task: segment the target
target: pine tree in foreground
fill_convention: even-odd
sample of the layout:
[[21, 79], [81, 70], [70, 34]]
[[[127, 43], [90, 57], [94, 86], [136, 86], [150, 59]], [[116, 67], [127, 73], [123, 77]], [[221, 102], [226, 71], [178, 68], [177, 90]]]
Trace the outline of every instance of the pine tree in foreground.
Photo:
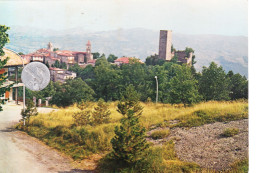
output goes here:
[[145, 136], [145, 128], [139, 123], [139, 119], [142, 112], [143, 107], [139, 104], [138, 98], [139, 98], [137, 93], [132, 85], [127, 88], [122, 100], [118, 104], [118, 110], [116, 110], [124, 116], [121, 120], [121, 125], [115, 127], [115, 136], [111, 141], [113, 149], [112, 154], [113, 158], [119, 161], [124, 164], [129, 165], [133, 164], [142, 159], [144, 152], [149, 146], [146, 141]]

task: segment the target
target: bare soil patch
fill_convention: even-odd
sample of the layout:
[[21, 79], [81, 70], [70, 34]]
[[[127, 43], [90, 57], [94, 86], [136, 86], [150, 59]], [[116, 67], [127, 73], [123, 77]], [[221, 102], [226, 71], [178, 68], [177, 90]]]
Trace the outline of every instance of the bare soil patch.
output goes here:
[[[170, 130], [170, 135], [166, 138], [158, 140], [153, 140], [150, 138], [147, 139], [157, 145], [159, 145], [168, 140], [173, 139], [175, 142], [175, 149], [178, 156], [181, 160], [189, 162], [194, 162], [198, 164], [204, 168], [209, 168], [213, 169], [218, 170], [228, 169], [233, 162], [241, 159], [248, 158], [248, 119], [241, 120], [228, 122], [218, 122], [211, 124], [207, 124], [202, 126], [189, 128], [175, 128]], [[223, 137], [221, 134], [228, 128], [235, 128], [239, 129], [239, 133], [232, 137]], [[148, 132], [149, 136], [154, 130], [158, 130], [158, 128]]]

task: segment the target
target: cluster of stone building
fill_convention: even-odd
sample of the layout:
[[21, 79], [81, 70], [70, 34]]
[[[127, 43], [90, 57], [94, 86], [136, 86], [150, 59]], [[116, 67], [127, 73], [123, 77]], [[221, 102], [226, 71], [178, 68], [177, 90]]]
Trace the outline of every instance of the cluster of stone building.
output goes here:
[[159, 59], [163, 59], [164, 60], [169, 61], [175, 56], [177, 56], [178, 60], [176, 61], [178, 61], [185, 64], [192, 65], [192, 52], [191, 52], [187, 55], [188, 54], [184, 51], [171, 51], [172, 39], [172, 31], [170, 30], [160, 30], [159, 48]]
[[[51, 75], [51, 77], [52, 81], [57, 82], [55, 81], [65, 82], [65, 80], [70, 78], [74, 78], [76, 77], [76, 73], [69, 71], [68, 70], [69, 67], [75, 65], [73, 64], [77, 64], [81, 67], [84, 67], [88, 65], [90, 65], [94, 66], [96, 60], [93, 59], [93, 56], [91, 52], [91, 44], [89, 40], [86, 46], [86, 51], [84, 52], [77, 51], [61, 50], [54, 50], [53, 44], [50, 42], [48, 43], [47, 48], [43, 48], [36, 51], [35, 52], [24, 55], [22, 55], [23, 59], [24, 59], [31, 62], [36, 61], [41, 62], [45, 64], [49, 64], [50, 68], [49, 68]], [[67, 69], [65, 69], [55, 68], [51, 66], [57, 61], [60, 63], [64, 63], [67, 65]]]
[[[8, 75], [8, 79], [0, 88], [13, 84], [9, 92], [7, 90], [5, 94], [0, 100], [3, 99], [15, 100], [18, 104], [18, 88], [24, 85], [19, 81], [18, 76], [18, 67], [21, 67], [33, 61], [38, 61], [46, 64], [48, 63], [50, 67], [49, 69], [51, 74], [51, 80], [56, 81], [65, 82], [67, 79], [76, 77], [76, 73], [72, 72], [67, 69], [63, 69], [52, 67], [56, 60], [62, 63], [66, 63], [68, 68], [73, 65], [77, 64], [81, 67], [85, 67], [89, 65], [95, 66], [96, 59], [93, 59], [93, 55], [91, 52], [91, 44], [89, 40], [86, 46], [86, 51], [84, 52], [64, 50], [54, 50], [52, 43], [48, 43], [47, 48], [43, 48], [29, 54], [21, 56], [15, 52], [11, 50], [4, 48], [5, 56], [0, 57], [1, 61], [8, 57], [10, 58], [4, 68], [0, 70], [0, 74], [7, 73]], [[158, 57], [163, 60], [170, 61], [176, 54], [179, 62], [184, 63], [191, 65], [192, 61], [192, 52], [187, 55], [185, 51], [175, 51], [171, 52], [172, 31], [168, 30], [160, 30], [159, 49], [159, 53]], [[137, 59], [132, 57], [121, 57], [114, 61], [114, 64], [118, 65], [127, 64], [129, 63], [131, 59]], [[14, 75], [13, 79], [9, 78]], [[139, 62], [144, 63], [140, 61], [140, 59]]]

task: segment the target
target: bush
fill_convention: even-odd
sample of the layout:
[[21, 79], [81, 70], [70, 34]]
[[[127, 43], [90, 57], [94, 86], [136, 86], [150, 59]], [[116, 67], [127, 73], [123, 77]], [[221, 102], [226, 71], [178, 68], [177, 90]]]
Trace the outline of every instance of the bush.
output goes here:
[[73, 114], [74, 121], [77, 126], [81, 126], [85, 125], [90, 124], [92, 123], [90, 117], [91, 117], [90, 113], [91, 112], [87, 110], [84, 110], [77, 112]]
[[110, 115], [111, 113], [108, 107], [110, 106], [106, 103], [105, 103], [103, 99], [99, 99], [97, 106], [96, 108], [95, 106], [93, 113], [92, 111], [93, 123], [94, 125], [98, 125], [104, 123], [108, 123], [110, 119]]
[[238, 134], [239, 133], [239, 129], [235, 128], [228, 128], [226, 129], [225, 129], [223, 133], [222, 132], [221, 136], [226, 137], [232, 137]]
[[152, 139], [156, 140], [157, 139], [162, 139], [168, 136], [169, 136], [170, 132], [170, 130], [168, 129], [165, 129], [161, 130], [157, 130], [153, 132], [152, 133], [151, 135]]

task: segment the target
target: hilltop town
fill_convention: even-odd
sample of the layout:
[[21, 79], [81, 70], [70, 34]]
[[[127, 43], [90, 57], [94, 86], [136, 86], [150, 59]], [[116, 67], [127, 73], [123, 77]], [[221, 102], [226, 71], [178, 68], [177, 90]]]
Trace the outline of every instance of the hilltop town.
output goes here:
[[[25, 62], [41, 62], [45, 64], [49, 67], [52, 81], [57, 82], [55, 81], [65, 82], [66, 79], [72, 78], [72, 79], [76, 77], [76, 73], [68, 70], [69, 68], [76, 64], [83, 68], [84, 68], [88, 65], [95, 66], [96, 60], [93, 55], [91, 50], [92, 46], [89, 39], [86, 45], [86, 52], [79, 51], [63, 50], [59, 50], [59, 48], [55, 48], [51, 42], [48, 43], [46, 48], [42, 48], [31, 53], [27, 54], [22, 54], [21, 56]], [[159, 40], [159, 50], [158, 55], [156, 54], [154, 55], [157, 60], [169, 61], [176, 56], [178, 58], [177, 61], [181, 63], [186, 64], [192, 66], [192, 60], [193, 52], [180, 51], [172, 50], [172, 30], [161, 30]], [[116, 65], [127, 64], [129, 63], [129, 59], [137, 59], [133, 57], [123, 57], [115, 59], [111, 63]], [[137, 60], [141, 63], [144, 63], [139, 59]], [[62, 66], [64, 68], [58, 68]]]

